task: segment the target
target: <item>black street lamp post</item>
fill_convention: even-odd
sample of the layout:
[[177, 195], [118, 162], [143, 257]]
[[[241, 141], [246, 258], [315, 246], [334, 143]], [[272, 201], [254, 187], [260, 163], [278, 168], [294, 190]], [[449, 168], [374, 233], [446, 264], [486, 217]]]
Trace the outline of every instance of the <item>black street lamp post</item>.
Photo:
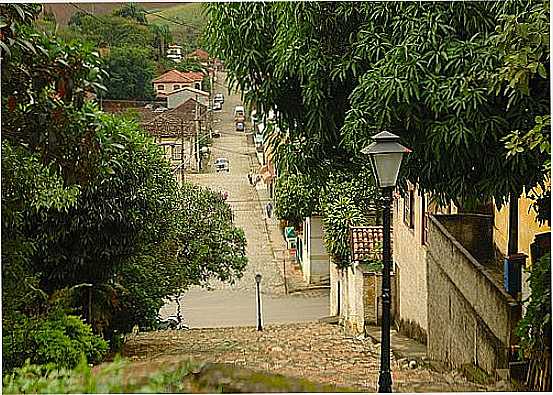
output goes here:
[[257, 305], [257, 329], [258, 331], [262, 331], [261, 309], [261, 303], [260, 288], [260, 284], [262, 277], [263, 276], [259, 273], [258, 272], [255, 276], [256, 285]]
[[399, 137], [391, 133], [384, 131], [372, 137], [374, 142], [360, 152], [369, 155], [373, 171], [379, 187], [382, 189], [383, 216], [383, 251], [382, 298], [381, 341], [381, 357], [378, 387], [378, 392], [392, 393], [392, 380], [390, 368], [390, 335], [391, 313], [391, 281], [390, 276], [392, 259], [391, 258], [391, 242], [390, 209], [393, 190], [396, 184], [397, 179], [403, 155], [411, 151], [398, 143]]

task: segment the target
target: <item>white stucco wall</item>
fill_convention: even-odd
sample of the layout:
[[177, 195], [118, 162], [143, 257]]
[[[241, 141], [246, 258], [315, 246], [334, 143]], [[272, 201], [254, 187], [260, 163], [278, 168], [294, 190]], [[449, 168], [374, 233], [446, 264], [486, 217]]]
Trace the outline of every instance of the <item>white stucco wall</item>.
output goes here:
[[324, 244], [324, 231], [322, 225], [322, 221], [321, 217], [315, 216], [305, 218], [304, 225], [304, 234], [303, 247], [304, 257], [302, 265], [304, 280], [310, 284], [328, 284], [330, 280], [329, 261], [329, 257]]
[[169, 109], [175, 108], [182, 104], [191, 98], [194, 99], [197, 97], [199, 102], [200, 103], [208, 107], [209, 101], [209, 96], [205, 96], [186, 89], [167, 96], [167, 104]]
[[399, 300], [399, 318], [416, 322], [423, 330], [428, 330], [427, 315], [427, 267], [426, 260], [427, 248], [422, 243], [422, 198], [415, 189], [414, 226], [411, 230], [404, 221], [403, 214], [405, 202], [403, 198], [395, 200], [393, 215], [393, 257], [399, 276], [398, 292]]

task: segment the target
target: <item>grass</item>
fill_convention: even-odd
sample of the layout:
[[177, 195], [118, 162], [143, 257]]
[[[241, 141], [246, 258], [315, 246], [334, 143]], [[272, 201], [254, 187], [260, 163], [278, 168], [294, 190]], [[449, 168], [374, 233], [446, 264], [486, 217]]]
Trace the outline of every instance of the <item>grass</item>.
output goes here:
[[[156, 24], [168, 26], [173, 37], [173, 42], [183, 46], [185, 54], [200, 46], [202, 32], [207, 22], [207, 18], [203, 13], [204, 4], [200, 3], [185, 3], [162, 9], [152, 9], [148, 12], [155, 12], [156, 15], [151, 14], [147, 15], [147, 19], [150, 24]], [[173, 20], [183, 24], [175, 23], [168, 20]]]
[[[203, 3], [184, 3], [161, 9], [150, 9], [149, 12], [156, 12], [156, 14], [166, 18], [175, 19], [185, 23], [189, 23], [197, 26], [201, 26], [206, 23], [206, 19], [202, 12], [203, 8]], [[168, 22], [155, 15], [147, 15], [148, 22]]]

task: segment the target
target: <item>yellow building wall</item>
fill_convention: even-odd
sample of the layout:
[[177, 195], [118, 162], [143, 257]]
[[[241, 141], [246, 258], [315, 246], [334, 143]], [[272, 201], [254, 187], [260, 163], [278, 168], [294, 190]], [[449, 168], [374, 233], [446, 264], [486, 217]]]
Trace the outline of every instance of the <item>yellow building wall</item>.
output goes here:
[[[519, 251], [528, 255], [527, 264], [531, 263], [530, 246], [533, 242], [536, 234], [546, 232], [552, 229], [548, 226], [544, 225], [540, 226], [537, 221], [535, 211], [531, 208], [532, 200], [523, 196], [519, 200], [519, 230], [518, 241]], [[506, 254], [508, 243], [509, 204], [506, 204], [499, 210], [495, 204], [494, 221], [494, 242], [503, 254]]]

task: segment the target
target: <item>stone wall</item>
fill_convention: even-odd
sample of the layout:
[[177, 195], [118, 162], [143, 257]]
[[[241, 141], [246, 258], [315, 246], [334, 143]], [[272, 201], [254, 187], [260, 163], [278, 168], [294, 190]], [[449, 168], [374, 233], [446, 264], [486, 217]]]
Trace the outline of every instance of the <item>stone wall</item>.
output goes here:
[[[510, 346], [514, 343], [514, 329], [520, 317], [520, 305], [497, 284], [487, 270], [452, 235], [442, 220], [454, 231], [460, 229], [457, 221], [451, 221], [451, 216], [438, 215], [429, 217], [427, 262], [428, 266], [427, 278], [428, 288], [428, 311], [433, 313], [428, 315], [428, 354], [431, 359], [443, 361], [455, 368], [466, 363], [474, 363], [488, 372], [507, 367]], [[465, 239], [471, 241], [474, 248], [477, 243], [475, 234]], [[482, 219], [477, 219], [474, 223], [488, 223]], [[484, 236], [488, 230], [482, 229]]]
[[454, 238], [475, 258], [480, 262], [484, 262], [490, 260], [493, 256], [493, 217], [489, 215], [477, 214], [457, 214], [455, 215], [440, 215], [439, 219], [441, 223]]

